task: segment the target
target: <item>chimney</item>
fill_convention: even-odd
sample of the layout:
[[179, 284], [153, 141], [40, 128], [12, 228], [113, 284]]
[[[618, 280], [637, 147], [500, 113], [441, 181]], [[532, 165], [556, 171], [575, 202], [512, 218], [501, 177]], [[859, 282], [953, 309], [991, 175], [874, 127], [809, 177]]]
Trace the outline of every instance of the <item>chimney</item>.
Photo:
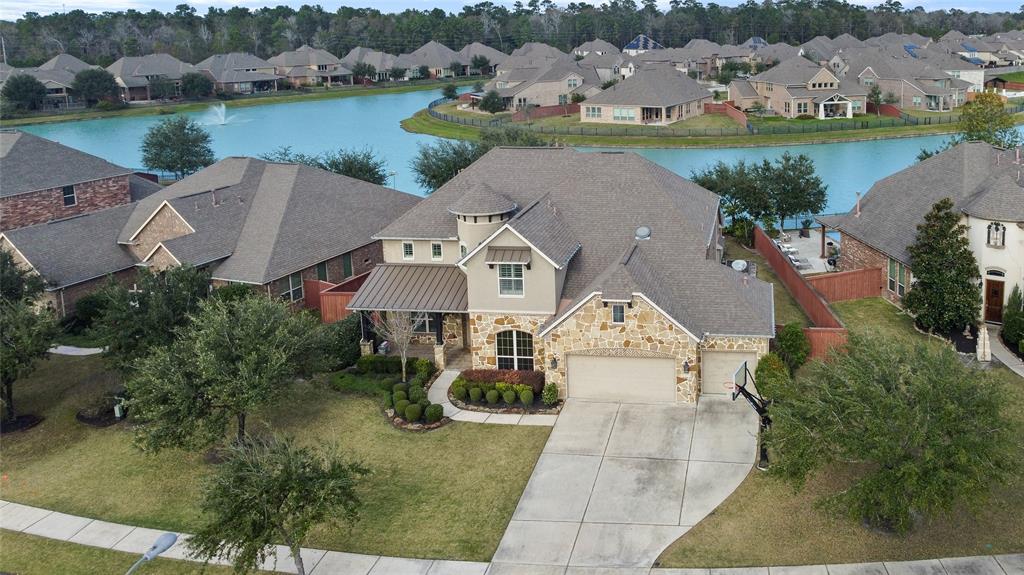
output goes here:
[[860, 217], [861, 213], [861, 196], [860, 192], [856, 192], [856, 196], [855, 213], [855, 217]]

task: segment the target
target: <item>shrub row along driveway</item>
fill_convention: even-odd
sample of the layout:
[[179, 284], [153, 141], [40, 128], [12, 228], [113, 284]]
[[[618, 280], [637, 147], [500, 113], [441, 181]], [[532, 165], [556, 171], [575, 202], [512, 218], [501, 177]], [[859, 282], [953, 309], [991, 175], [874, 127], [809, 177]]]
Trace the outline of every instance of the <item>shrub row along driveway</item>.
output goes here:
[[747, 404], [722, 397], [703, 396], [697, 406], [621, 404], [570, 400], [561, 413], [492, 561], [496, 564], [650, 567], [661, 551], [714, 509], [741, 483], [751, 469], [756, 453], [757, 417]]

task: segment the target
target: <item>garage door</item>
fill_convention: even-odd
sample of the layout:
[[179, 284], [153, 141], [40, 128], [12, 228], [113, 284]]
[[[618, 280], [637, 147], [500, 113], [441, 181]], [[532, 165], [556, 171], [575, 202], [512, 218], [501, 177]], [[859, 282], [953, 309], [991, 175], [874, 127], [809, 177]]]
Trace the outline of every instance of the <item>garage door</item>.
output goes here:
[[672, 403], [676, 402], [675, 379], [675, 358], [647, 358], [569, 355], [568, 359], [567, 380], [567, 391], [569, 397], [580, 399], [640, 403]]
[[702, 394], [726, 394], [730, 391], [725, 387], [725, 383], [732, 381], [733, 376], [743, 361], [747, 361], [750, 372], [754, 374], [757, 364], [757, 355], [753, 352], [704, 351], [702, 355], [701, 367], [702, 377]]

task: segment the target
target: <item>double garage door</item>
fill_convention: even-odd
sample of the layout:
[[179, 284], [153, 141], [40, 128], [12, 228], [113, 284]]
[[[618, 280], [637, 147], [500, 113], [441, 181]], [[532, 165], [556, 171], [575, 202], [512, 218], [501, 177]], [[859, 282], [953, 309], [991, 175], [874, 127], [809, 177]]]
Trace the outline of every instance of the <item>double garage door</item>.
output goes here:
[[704, 351], [701, 358], [701, 394], [726, 394], [730, 392], [726, 385], [731, 383], [738, 368], [746, 361], [750, 373], [754, 373], [757, 365], [757, 354], [753, 352], [715, 351]]
[[567, 364], [567, 393], [569, 397], [579, 399], [635, 403], [676, 403], [675, 358], [568, 355]]

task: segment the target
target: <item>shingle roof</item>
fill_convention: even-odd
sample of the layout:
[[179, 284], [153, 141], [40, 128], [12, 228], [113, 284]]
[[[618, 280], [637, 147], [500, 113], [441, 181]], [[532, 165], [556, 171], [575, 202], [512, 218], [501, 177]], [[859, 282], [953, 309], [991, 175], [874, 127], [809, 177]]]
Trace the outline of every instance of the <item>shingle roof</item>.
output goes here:
[[503, 214], [512, 211], [518, 206], [506, 196], [498, 193], [485, 182], [480, 182], [467, 191], [448, 208], [451, 213], [466, 216], [474, 216]]
[[217, 83], [253, 82], [274, 80], [278, 78], [276, 74], [254, 71], [250, 72], [249, 69], [273, 69], [274, 65], [249, 53], [234, 52], [225, 54], [215, 54], [195, 65], [198, 70], [207, 71]]
[[431, 312], [466, 312], [468, 305], [465, 274], [457, 266], [432, 264], [379, 264], [372, 271], [347, 307], [353, 310]]
[[0, 197], [7, 197], [29, 192], [129, 174], [133, 171], [116, 165], [100, 158], [26, 132], [0, 129]]
[[100, 68], [97, 66], [91, 65], [69, 54], [59, 54], [37, 67], [40, 70], [63, 70], [73, 74], [87, 69]]
[[751, 81], [766, 82], [785, 85], [792, 85], [805, 84], [821, 71], [823, 67], [803, 57], [797, 56], [785, 60], [763, 72], [751, 77]]
[[351, 67], [361, 63], [371, 65], [374, 69], [382, 72], [395, 67], [397, 59], [394, 55], [360, 46], [350, 49], [343, 59], [341, 59], [341, 63]]
[[1015, 164], [1014, 151], [1004, 151], [982, 142], [966, 142], [878, 181], [861, 200], [861, 215], [857, 216], [854, 210], [842, 215], [818, 218], [822, 223], [840, 230], [886, 254], [906, 263], [911, 259], [907, 249], [916, 240], [916, 227], [937, 201], [949, 197], [957, 208], [977, 217], [1009, 222], [1024, 221], [1024, 190], [1016, 177], [1022, 166]]
[[747, 80], [737, 79], [730, 84], [730, 87], [736, 89], [740, 97], [747, 98], [756, 98], [760, 96], [753, 87]]
[[527, 42], [511, 52], [511, 56], [522, 56], [556, 58], [560, 58], [568, 55], [556, 48], [546, 44], [538, 42]]
[[126, 56], [119, 59], [106, 68], [121, 84], [127, 87], [148, 86], [147, 76], [160, 76], [170, 80], [179, 80], [185, 73], [197, 72], [191, 64], [182, 61], [166, 53], [158, 53], [142, 56]]
[[619, 82], [587, 100], [587, 104], [624, 105], [632, 105], [662, 107], [671, 106], [713, 97], [708, 90], [686, 74], [671, 66], [657, 66], [657, 67], [639, 70], [627, 79]]
[[[632, 153], [585, 153], [566, 148], [495, 148], [378, 234], [390, 238], [456, 238], [458, 224], [447, 208], [457, 199], [483, 181], [524, 208], [507, 224], [554, 261], [569, 258], [561, 297], [572, 301], [588, 295], [596, 279], [621, 258], [626, 248], [634, 243], [635, 228], [644, 225], [652, 227], [653, 238], [644, 242], [644, 257], [659, 271], [659, 285], [647, 284], [645, 293], [695, 333], [772, 335], [771, 287], [753, 278], [744, 286], [738, 273], [707, 257], [718, 209], [719, 197], [670, 171]], [[581, 246], [573, 253], [575, 242]]]
[[479, 42], [473, 42], [463, 47], [459, 52], [469, 63], [474, 56], [483, 56], [487, 58], [492, 66], [497, 66], [507, 59], [508, 55], [496, 49]]
[[619, 54], [620, 52], [619, 48], [607, 41], [598, 38], [593, 40], [585, 42], [573, 49], [573, 52], [585, 55], [588, 53], [599, 52], [602, 54]]
[[274, 65], [283, 67], [300, 66], [337, 65], [341, 63], [339, 59], [329, 52], [325, 50], [317, 48], [313, 48], [307, 45], [304, 45], [293, 51], [286, 51], [268, 59], [268, 62]]
[[432, 40], [410, 53], [404, 55], [409, 61], [417, 66], [425, 65], [431, 68], [441, 68], [446, 69], [453, 63], [457, 63], [468, 66], [469, 62], [467, 58], [461, 54], [438, 42]]

